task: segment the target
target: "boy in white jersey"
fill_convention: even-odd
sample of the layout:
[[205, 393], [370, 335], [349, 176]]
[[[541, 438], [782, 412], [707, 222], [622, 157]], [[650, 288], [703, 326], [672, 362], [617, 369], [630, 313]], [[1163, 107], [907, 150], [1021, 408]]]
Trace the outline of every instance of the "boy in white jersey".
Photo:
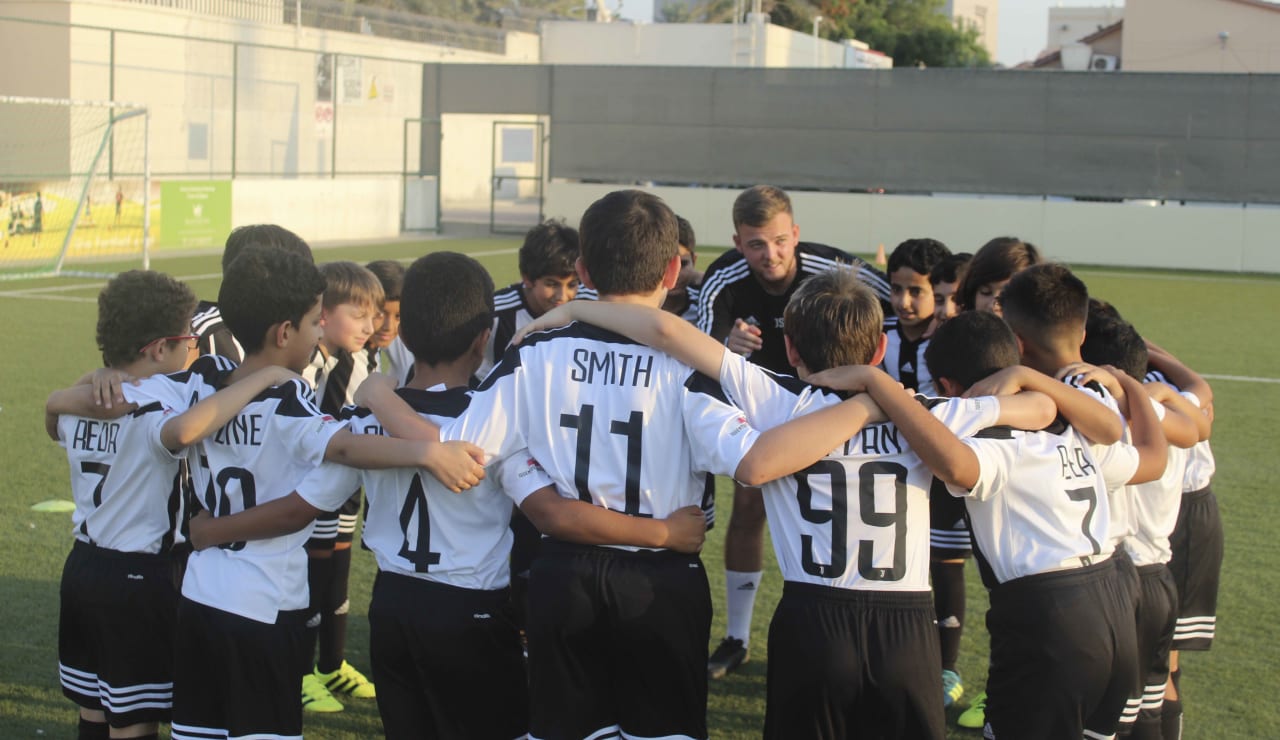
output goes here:
[[[385, 734], [391, 738], [452, 737], [510, 739], [528, 731], [528, 692], [522, 652], [515, 626], [504, 617], [510, 571], [506, 556], [513, 540], [508, 525], [514, 500], [548, 534], [572, 541], [601, 531], [614, 537], [603, 541], [696, 551], [704, 538], [701, 509], [687, 506], [666, 520], [629, 517], [558, 495], [537, 463], [524, 451], [492, 465], [493, 476], [460, 497], [414, 468], [364, 473], [329, 464], [317, 469], [292, 496], [231, 517], [196, 524], [197, 545], [206, 546], [216, 525], [216, 541], [240, 539], [249, 518], [274, 515], [281, 505], [292, 507], [316, 485], [353, 487], [363, 481], [370, 501], [363, 539], [378, 559], [379, 571], [370, 608], [371, 656]], [[482, 359], [492, 312], [492, 281], [476, 260], [454, 253], [435, 253], [417, 260], [405, 277], [403, 337], [417, 358], [411, 383], [397, 392], [417, 413], [438, 423], [450, 421], [467, 408], [467, 384]], [[382, 434], [380, 421], [365, 409], [350, 409], [353, 428], [359, 433]]]
[[[179, 416], [160, 404], [96, 406], [89, 383], [52, 393], [45, 409], [53, 436], [68, 451], [75, 502], [75, 542], [62, 576], [59, 636], [59, 671], [64, 694], [81, 706], [79, 738], [156, 738], [158, 722], [168, 721], [172, 704], [172, 651], [177, 599], [173, 546], [178, 539], [183, 507], [179, 461], [181, 450], [222, 425], [259, 391], [295, 375], [280, 368], [268, 368], [244, 382], [243, 387], [214, 395]], [[194, 339], [189, 318], [197, 300], [186, 285], [157, 272], [130, 271], [113, 278], [99, 295], [98, 343], [107, 366], [136, 379], [183, 369]]]
[[[477, 391], [467, 412], [441, 434], [482, 441], [487, 452], [502, 457], [525, 445], [555, 481], [559, 492], [637, 517], [662, 517], [702, 499], [704, 472], [734, 475], [748, 483], [762, 482], [807, 466], [845, 439], [865, 419], [865, 408], [850, 401], [759, 435], [736, 410], [719, 400], [711, 379], [692, 377], [687, 366], [616, 334], [590, 325], [572, 324], [560, 330], [540, 334], [511, 349]], [[711, 606], [705, 573], [698, 558], [666, 550], [588, 547], [545, 538], [531, 575], [528, 623], [532, 702], [531, 738], [568, 738], [624, 736], [706, 738], [706, 658]], [[637, 191], [617, 191], [594, 203], [583, 216], [580, 270], [586, 285], [598, 287], [601, 301], [643, 304], [656, 310], [679, 273], [675, 216], [659, 198]], [[379, 419], [388, 424], [388, 417], [375, 406]]]
[[[300, 737], [301, 711], [296, 675], [303, 658], [305, 609], [308, 599], [305, 576], [307, 530], [288, 537], [237, 543], [192, 554], [189, 559], [180, 604], [174, 675], [173, 737], [180, 738], [223, 736]], [[434, 465], [458, 450], [351, 434], [344, 424], [320, 413], [305, 382], [298, 378], [257, 395], [237, 416], [194, 449], [191, 468], [196, 494], [202, 506], [216, 516], [228, 515], [288, 495], [323, 458], [369, 466]], [[248, 246], [227, 269], [219, 295], [223, 318], [245, 351], [245, 362], [225, 379], [231, 385], [242, 383], [257, 368], [276, 364], [297, 372], [305, 367], [319, 339], [323, 279], [310, 261], [276, 248]], [[125, 389], [126, 397], [165, 399], [175, 409], [189, 403], [189, 387], [160, 376]], [[351, 492], [334, 489], [311, 498], [312, 514], [336, 508]], [[462, 483], [473, 483], [481, 472], [473, 462], [462, 461]]]
[[[985, 732], [990, 738], [1106, 738], [1114, 733], [1137, 669], [1131, 586], [1111, 559], [1109, 489], [1157, 478], [1165, 467], [1166, 443], [1141, 385], [1123, 377], [1134, 445], [1117, 443], [1095, 454], [1085, 437], [1063, 421], [1036, 433], [994, 429], [962, 442], [926, 424], [900, 424], [902, 431], [954, 494], [965, 498], [980, 571], [992, 597], [987, 622], [992, 641]], [[960, 394], [994, 371], [1018, 363], [1018, 341], [999, 318], [984, 312], [966, 312], [945, 323], [933, 337], [925, 358], [946, 394]]]

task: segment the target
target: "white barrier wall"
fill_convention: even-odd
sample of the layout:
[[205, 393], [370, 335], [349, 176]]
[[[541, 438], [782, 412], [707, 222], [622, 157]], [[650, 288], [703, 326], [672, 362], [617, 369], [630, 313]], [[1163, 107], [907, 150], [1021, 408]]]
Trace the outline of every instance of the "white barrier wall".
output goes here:
[[400, 176], [384, 177], [282, 180], [272, 179], [237, 179], [232, 182], [232, 212], [233, 226], [261, 223], [278, 223], [295, 232], [309, 242], [348, 240], [394, 239], [400, 236], [402, 185]]
[[[1150, 205], [1131, 203], [1092, 203], [1063, 200], [961, 196], [919, 196], [792, 192], [791, 196], [802, 239], [831, 244], [856, 253], [874, 253], [880, 244], [888, 251], [905, 238], [933, 236], [956, 251], [974, 251], [990, 238], [1003, 235], [1017, 236], [1039, 245], [1050, 257], [1069, 263], [1119, 266], [1280, 273], [1280, 207], [1232, 204]], [[731, 208], [739, 191], [729, 189], [648, 187], [692, 223], [700, 244], [731, 245]], [[546, 215], [577, 223], [587, 205], [619, 186], [553, 182], [547, 186]]]

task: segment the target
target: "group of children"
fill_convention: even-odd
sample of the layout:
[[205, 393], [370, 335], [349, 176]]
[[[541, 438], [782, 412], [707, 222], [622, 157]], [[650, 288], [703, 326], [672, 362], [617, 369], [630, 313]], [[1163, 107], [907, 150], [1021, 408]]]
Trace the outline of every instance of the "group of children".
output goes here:
[[[1212, 640], [1211, 499], [1207, 384], [1165, 352], [1146, 346], [1109, 305], [1093, 307], [1081, 281], [1016, 239], [994, 240], [967, 261], [933, 239], [908, 240], [890, 256], [888, 276], [834, 248], [802, 242], [784, 191], [760, 185], [743, 193], [734, 208], [735, 248], [697, 275], [692, 231], [655, 195], [618, 190], [591, 205], [577, 230], [555, 221], [534, 228], [520, 252], [521, 283], [499, 291], [475, 259], [441, 251], [413, 262], [314, 264], [305, 242], [278, 226], [243, 227], [229, 237], [218, 304], [199, 307], [186, 286], [156, 272], [123, 273], [100, 296], [98, 340], [107, 369], [50, 396], [48, 425], [71, 459], [77, 539], [63, 575], [59, 654], [63, 691], [81, 707], [81, 737], [149, 737], [170, 720], [175, 738], [301, 737], [303, 710], [342, 708], [330, 691], [376, 698], [386, 737], [516, 738], [706, 737], [707, 682], [744, 662], [766, 519], [786, 585], [769, 631], [766, 737], [945, 737], [945, 706], [961, 695], [955, 665], [964, 613], [963, 560], [972, 543], [990, 598], [991, 666], [983, 721], [991, 738], [1110, 737], [1129, 719], [1134, 737], [1162, 737], [1160, 709], [1174, 707], [1176, 679], [1166, 688], [1173, 629]], [[373, 683], [344, 661], [346, 581], [362, 488], [367, 498], [362, 539], [379, 566], [369, 613]], [[713, 514], [712, 475], [736, 481], [728, 538], [729, 634], [709, 656], [711, 601], [699, 551]], [[1086, 320], [1097, 322], [1095, 356], [1081, 356]], [[1184, 393], [1142, 382], [1149, 366]], [[1182, 478], [1194, 468], [1196, 493], [1182, 499]]]

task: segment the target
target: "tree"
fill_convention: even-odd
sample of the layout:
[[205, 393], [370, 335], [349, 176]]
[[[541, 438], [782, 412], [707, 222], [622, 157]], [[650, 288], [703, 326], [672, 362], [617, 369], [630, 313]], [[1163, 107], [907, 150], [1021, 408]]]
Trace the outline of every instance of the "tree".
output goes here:
[[964, 67], [990, 66], [990, 57], [979, 41], [976, 28], [957, 28], [943, 13], [944, 0], [818, 0], [816, 9], [804, 0], [774, 0], [771, 11], [774, 22], [802, 32], [811, 32], [814, 15], [819, 14], [825, 19], [820, 35], [833, 40], [855, 38], [893, 57], [895, 66]]

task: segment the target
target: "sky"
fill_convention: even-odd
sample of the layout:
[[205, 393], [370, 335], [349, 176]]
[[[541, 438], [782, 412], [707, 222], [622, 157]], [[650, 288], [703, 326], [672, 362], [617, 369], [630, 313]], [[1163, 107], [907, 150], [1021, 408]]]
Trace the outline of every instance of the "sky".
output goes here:
[[999, 32], [997, 61], [1008, 66], [1013, 66], [1020, 62], [1032, 59], [1046, 46], [1049, 8], [1053, 6], [1123, 6], [1122, 0], [1001, 0], [999, 7]]

